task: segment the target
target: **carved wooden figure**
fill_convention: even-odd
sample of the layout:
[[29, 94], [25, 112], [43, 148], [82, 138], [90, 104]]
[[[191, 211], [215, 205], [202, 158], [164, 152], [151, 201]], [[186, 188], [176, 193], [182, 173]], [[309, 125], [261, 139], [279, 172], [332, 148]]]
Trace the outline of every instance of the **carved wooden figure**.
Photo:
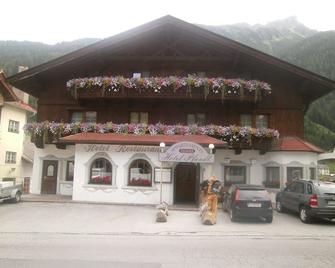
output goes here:
[[216, 224], [217, 210], [217, 204], [218, 200], [217, 193], [219, 193], [220, 192], [221, 184], [216, 178], [215, 176], [212, 176], [209, 180], [203, 183], [202, 188], [203, 186], [202, 193], [202, 201], [203, 203], [201, 207], [201, 219], [203, 224], [208, 225], [212, 225]]

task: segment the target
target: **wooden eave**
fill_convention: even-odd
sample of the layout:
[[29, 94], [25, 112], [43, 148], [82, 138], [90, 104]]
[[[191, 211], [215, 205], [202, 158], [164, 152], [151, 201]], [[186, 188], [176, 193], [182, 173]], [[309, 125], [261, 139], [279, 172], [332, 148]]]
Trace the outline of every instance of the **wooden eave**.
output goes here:
[[0, 71], [0, 90], [4, 97], [4, 99], [6, 102], [10, 101], [8, 102], [18, 101], [18, 98], [13, 91], [10, 85], [5, 81], [6, 77], [4, 73]]
[[84, 58], [89, 58], [103, 50], [108, 48], [109, 51], [116, 50], [125, 42], [131, 38], [142, 38], [144, 34], [168, 25], [187, 31], [205, 40], [222, 47], [232, 49], [241, 54], [247, 56], [285, 71], [299, 78], [312, 82], [315, 86], [308, 87], [309, 89], [318, 88], [319, 92], [319, 96], [326, 94], [335, 89], [335, 81], [322, 76], [259, 51], [255, 49], [200, 27], [186, 22], [168, 15], [111, 37], [98, 42], [60, 57], [9, 77], [7, 81], [11, 84], [21, 89], [30, 93], [34, 93], [38, 88], [40, 78], [45, 74], [49, 72], [53, 72], [59, 68], [63, 68], [67, 65], [76, 61], [82, 60]]

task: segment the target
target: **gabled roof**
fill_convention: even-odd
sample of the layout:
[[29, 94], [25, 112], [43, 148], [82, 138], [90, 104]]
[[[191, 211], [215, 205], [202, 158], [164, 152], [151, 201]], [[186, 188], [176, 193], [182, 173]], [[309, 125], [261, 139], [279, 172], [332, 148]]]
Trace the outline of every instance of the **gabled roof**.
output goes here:
[[5, 80], [6, 76], [4, 72], [0, 70], [0, 94], [1, 92], [4, 96], [5, 103], [16, 108], [24, 110], [30, 112], [35, 113], [37, 112], [36, 109], [35, 109], [28, 104], [19, 99], [19, 98], [14, 92], [12, 88]]
[[6, 80], [6, 76], [5, 74], [1, 69], [0, 71], [0, 93], [4, 96], [4, 100], [7, 101], [17, 101], [18, 99], [16, 95], [14, 93], [10, 85], [6, 83], [5, 78]]
[[318, 84], [322, 87], [321, 95], [328, 93], [334, 89], [335, 89], [335, 81], [309, 71], [264, 53], [218, 34], [168, 15], [158, 19], [124, 32], [98, 42], [58, 58], [19, 73], [8, 78], [7, 81], [17, 87], [23, 90], [30, 91], [33, 84], [31, 82], [39, 76], [62, 66], [65, 66], [70, 63], [87, 57], [95, 52], [106, 48], [113, 49], [117, 49], [119, 45], [131, 38], [140, 38], [143, 34], [167, 25], [171, 25], [189, 32], [199, 37], [209, 40], [219, 46], [232, 49], [238, 52], [268, 64], [275, 66], [296, 76]]
[[287, 136], [279, 139], [278, 143], [272, 148], [272, 151], [291, 151], [304, 152], [308, 152], [323, 153], [324, 151], [320, 148], [298, 137], [294, 136]]

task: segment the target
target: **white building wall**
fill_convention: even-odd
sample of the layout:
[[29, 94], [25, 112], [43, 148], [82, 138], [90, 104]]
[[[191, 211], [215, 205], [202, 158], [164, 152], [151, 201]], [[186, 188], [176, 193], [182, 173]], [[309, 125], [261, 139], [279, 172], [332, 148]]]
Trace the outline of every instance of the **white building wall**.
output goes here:
[[[67, 146], [66, 150], [57, 149], [54, 145], [46, 145], [44, 149], [36, 149], [35, 153], [34, 166], [31, 187], [31, 193], [40, 193], [41, 189], [42, 165], [44, 160], [48, 159], [50, 160], [57, 159], [59, 164], [58, 167], [58, 182], [57, 193], [69, 195], [73, 194], [73, 200], [82, 201], [119, 203], [140, 204], [158, 204], [160, 197], [160, 184], [156, 183], [153, 176], [153, 180], [152, 187], [127, 186], [129, 164], [135, 159], [140, 158], [144, 158], [151, 164], [152, 168], [160, 168], [160, 164], [157, 152], [115, 152], [116, 145], [107, 145], [109, 149], [105, 150], [87, 151], [87, 145], [78, 144], [75, 146]], [[314, 153], [300, 152], [268, 152], [262, 156], [257, 150], [243, 150], [241, 154], [235, 154], [235, 150], [220, 150], [216, 150], [214, 164], [200, 164], [200, 181], [207, 179], [214, 174], [219, 180], [224, 181], [224, 170], [226, 165], [242, 165], [246, 166], [247, 174], [247, 183], [257, 184], [261, 185], [265, 178], [265, 167], [275, 165], [280, 167], [281, 186], [283, 187], [286, 182], [286, 168], [289, 166], [299, 166], [303, 167], [303, 178], [309, 178], [309, 167], [316, 167], [318, 155]], [[112, 163], [112, 169], [113, 185], [94, 185], [88, 183], [90, 174], [90, 167], [93, 161], [100, 157], [105, 157]], [[163, 183], [163, 200], [171, 204], [173, 203], [174, 193], [174, 184], [173, 186], [174, 175], [172, 170], [172, 183]], [[66, 182], [65, 177], [66, 161], [75, 158], [74, 182]], [[275, 194], [280, 189], [270, 189], [269, 191], [274, 202]], [[176, 163], [165, 163], [163, 167], [175, 167]]]
[[[0, 179], [5, 177], [16, 178], [16, 183], [21, 183], [23, 179], [22, 168], [22, 158], [24, 134], [23, 127], [26, 122], [26, 111], [14, 107], [5, 103], [2, 108], [0, 122]], [[16, 152], [16, 164], [6, 164], [5, 159], [6, 151]], [[19, 133], [14, 133], [8, 131], [9, 120], [14, 120], [19, 122]]]
[[61, 149], [57, 149], [55, 145], [45, 145], [43, 149], [35, 148], [34, 155], [34, 163], [31, 182], [30, 185], [30, 193], [37, 194], [41, 194], [41, 183], [43, 167], [43, 160], [58, 160], [57, 183], [57, 194], [72, 195], [73, 182], [69, 182], [65, 180], [66, 165], [66, 161], [74, 159], [74, 146], [67, 146], [66, 150]]

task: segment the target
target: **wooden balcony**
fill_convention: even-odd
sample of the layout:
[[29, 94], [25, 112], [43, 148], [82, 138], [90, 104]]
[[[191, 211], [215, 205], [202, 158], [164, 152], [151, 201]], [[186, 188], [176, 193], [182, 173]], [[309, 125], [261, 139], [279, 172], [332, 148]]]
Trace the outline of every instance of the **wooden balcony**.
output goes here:
[[271, 129], [250, 129], [237, 126], [231, 126], [225, 127], [221, 126], [209, 125], [204, 127], [175, 125], [175, 126], [159, 124], [154, 125], [128, 124], [114, 124], [110, 122], [103, 124], [74, 123], [74, 124], [50, 122], [32, 123], [26, 125], [26, 132], [31, 135], [31, 141], [39, 148], [44, 148], [44, 144], [54, 144], [59, 148], [64, 150], [65, 146], [60, 140], [60, 138], [72, 135], [78, 133], [98, 133], [101, 135], [116, 134], [125, 136], [128, 135], [147, 135], [151, 137], [158, 135], [170, 137], [175, 135], [179, 136], [184, 135], [193, 135], [208, 136], [227, 143], [226, 149], [234, 149], [236, 154], [240, 154], [244, 150], [259, 150], [260, 153], [263, 154], [271, 149], [278, 139], [279, 135], [278, 131]]
[[74, 98], [79, 100], [102, 99], [158, 99], [181, 100], [185, 100], [222, 101], [231, 101], [254, 102], [259, 102], [264, 97], [264, 94], [260, 92], [255, 97], [255, 92], [251, 92], [245, 91], [242, 95], [239, 91], [235, 92], [230, 91], [224, 93], [219, 90], [215, 91], [211, 90], [206, 90], [202, 87], [192, 88], [187, 87], [183, 87], [174, 91], [172, 88], [165, 88], [160, 90], [156, 90], [140, 88], [122, 88], [118, 90], [103, 90], [100, 88], [83, 88], [71, 91]]

